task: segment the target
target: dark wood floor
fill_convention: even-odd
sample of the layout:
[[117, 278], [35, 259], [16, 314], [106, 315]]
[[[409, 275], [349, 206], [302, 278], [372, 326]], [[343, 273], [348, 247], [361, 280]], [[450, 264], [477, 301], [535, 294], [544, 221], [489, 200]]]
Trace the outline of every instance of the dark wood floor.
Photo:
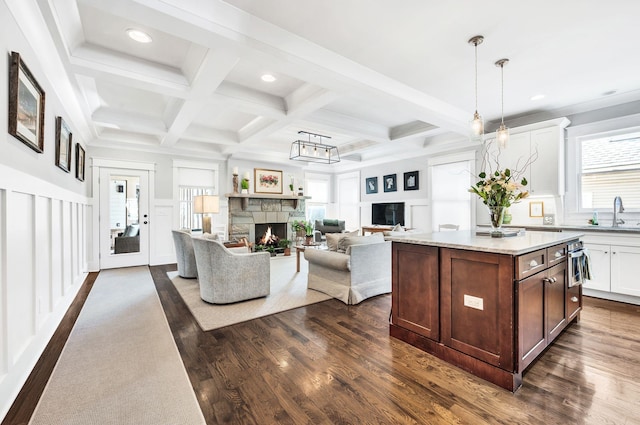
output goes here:
[[[526, 374], [522, 389], [513, 394], [466, 373], [389, 336], [388, 321], [391, 301], [388, 295], [370, 299], [354, 307], [332, 300], [209, 332], [201, 330], [165, 273], [176, 266], [157, 266], [150, 269], [175, 339], [201, 407], [209, 424], [523, 424], [640, 424], [640, 307], [590, 298], [586, 298], [581, 322], [570, 327]], [[28, 401], [20, 403], [20, 414], [5, 418], [2, 425], [27, 423], [40, 393], [27, 395]]]

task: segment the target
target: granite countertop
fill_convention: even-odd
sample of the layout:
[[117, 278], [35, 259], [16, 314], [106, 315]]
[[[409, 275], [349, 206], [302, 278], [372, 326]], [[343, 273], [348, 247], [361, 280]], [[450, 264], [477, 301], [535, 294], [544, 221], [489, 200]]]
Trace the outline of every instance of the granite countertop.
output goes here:
[[615, 227], [600, 225], [575, 225], [567, 224], [565, 225], [520, 225], [522, 226], [514, 225], [502, 226], [506, 228], [525, 228], [529, 230], [542, 231], [553, 231], [557, 232], [562, 231], [568, 231], [601, 232], [623, 233], [634, 234], [640, 234], [640, 225], [623, 225], [620, 227]]
[[551, 232], [535, 231], [527, 232], [523, 235], [503, 238], [493, 238], [489, 236], [483, 236], [475, 235], [475, 229], [461, 231], [426, 233], [407, 232], [407, 235], [389, 236], [385, 237], [386, 240], [397, 242], [459, 249], [513, 255], [520, 255], [540, 249], [577, 239], [584, 235], [580, 232]]

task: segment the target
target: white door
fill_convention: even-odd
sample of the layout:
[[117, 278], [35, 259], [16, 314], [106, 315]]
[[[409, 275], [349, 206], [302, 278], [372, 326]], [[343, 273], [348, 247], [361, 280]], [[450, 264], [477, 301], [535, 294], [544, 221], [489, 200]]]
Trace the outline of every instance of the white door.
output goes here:
[[100, 268], [105, 269], [149, 264], [149, 193], [148, 188], [149, 172], [145, 170], [138, 170], [107, 168], [101, 168], [99, 183], [99, 202], [100, 214], [99, 221], [100, 235], [99, 239], [100, 251]]

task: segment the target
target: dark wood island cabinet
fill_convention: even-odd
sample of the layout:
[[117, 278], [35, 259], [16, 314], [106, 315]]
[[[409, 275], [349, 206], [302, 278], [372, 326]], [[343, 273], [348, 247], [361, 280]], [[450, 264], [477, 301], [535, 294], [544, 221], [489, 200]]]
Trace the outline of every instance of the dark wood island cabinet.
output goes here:
[[389, 334], [512, 392], [521, 386], [523, 372], [566, 327], [573, 320], [579, 318], [581, 299], [580, 287], [567, 288], [567, 242], [580, 238], [581, 234], [536, 232], [508, 240], [498, 240], [477, 236], [470, 232], [445, 232], [429, 234], [393, 237], [392, 264], [392, 316]]

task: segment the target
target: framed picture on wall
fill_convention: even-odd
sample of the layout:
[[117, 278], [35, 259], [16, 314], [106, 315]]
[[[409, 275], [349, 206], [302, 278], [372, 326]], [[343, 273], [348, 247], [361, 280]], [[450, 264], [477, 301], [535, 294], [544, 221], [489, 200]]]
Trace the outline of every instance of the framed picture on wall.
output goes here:
[[411, 171], [413, 172], [408, 172], [404, 173], [404, 189], [405, 191], [412, 190], [419, 190], [419, 171]]
[[75, 164], [76, 178], [81, 181], [85, 181], [85, 151], [83, 147], [78, 143], [76, 143], [76, 162]]
[[532, 217], [543, 217], [544, 213], [543, 202], [535, 202], [531, 201], [533, 202], [529, 202], [529, 216]]
[[56, 130], [55, 134], [56, 148], [55, 162], [57, 166], [66, 172], [70, 172], [71, 168], [72, 133], [62, 117], [56, 117]]
[[397, 187], [396, 174], [392, 174], [390, 175], [386, 175], [383, 177], [384, 191], [385, 192], [393, 192], [397, 191]]
[[254, 193], [260, 193], [283, 194], [282, 171], [278, 170], [273, 170], [254, 168]]
[[11, 52], [9, 78], [9, 115], [8, 132], [19, 140], [38, 153], [42, 153], [44, 149], [44, 120], [45, 94], [17, 52]]
[[378, 193], [378, 177], [368, 177], [370, 178], [366, 178], [366, 184], [365, 182], [366, 188], [366, 192], [367, 194], [371, 194]]

